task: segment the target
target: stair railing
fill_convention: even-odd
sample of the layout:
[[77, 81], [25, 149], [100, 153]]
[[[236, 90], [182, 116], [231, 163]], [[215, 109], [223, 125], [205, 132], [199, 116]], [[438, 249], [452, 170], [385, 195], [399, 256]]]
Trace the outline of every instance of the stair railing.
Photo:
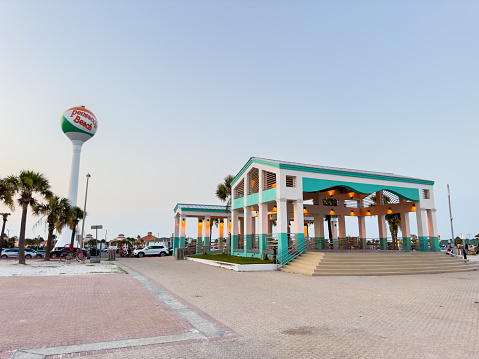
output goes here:
[[306, 251], [309, 245], [309, 241], [305, 240], [298, 240], [292, 241], [291, 245], [286, 249], [278, 253], [276, 257], [276, 262], [278, 265], [278, 267], [282, 267]]

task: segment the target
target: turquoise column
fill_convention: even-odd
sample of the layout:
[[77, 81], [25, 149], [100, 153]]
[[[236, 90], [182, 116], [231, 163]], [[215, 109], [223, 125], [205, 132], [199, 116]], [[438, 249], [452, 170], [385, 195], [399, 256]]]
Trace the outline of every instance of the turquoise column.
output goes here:
[[244, 246], [244, 256], [246, 257], [248, 256], [247, 251], [247, 249], [251, 249], [252, 243], [252, 235], [250, 234], [246, 234], [244, 237], [245, 241]]
[[418, 237], [419, 245], [419, 250], [423, 252], [425, 251], [429, 251], [428, 238], [429, 237]]
[[411, 241], [410, 237], [402, 237], [402, 240], [403, 250], [407, 250], [407, 251], [411, 250]]
[[179, 246], [179, 237], [174, 237], [173, 240], [173, 255], [175, 254], [176, 250]]
[[185, 247], [185, 241], [186, 243], [185, 237], [181, 236], [183, 237], [180, 237], [179, 242], [179, 248], [181, 248]]
[[360, 238], [360, 249], [365, 250], [363, 249], [367, 249], [367, 239], [365, 238]]
[[201, 254], [202, 252], [200, 247], [202, 244], [202, 237], [197, 237], [196, 248], [196, 254]]
[[238, 235], [231, 235], [231, 243], [230, 247], [231, 255], [233, 255], [235, 254], [233, 250], [238, 247]]
[[315, 249], [324, 250], [325, 248], [325, 238], [323, 237], [315, 237]]
[[278, 255], [283, 253], [283, 252], [287, 251], [288, 247], [288, 233], [279, 233], [277, 234], [278, 242], [278, 249], [277, 253]]
[[304, 253], [305, 249], [306, 251], [305, 244], [305, 238], [304, 233], [296, 233], [296, 245], [297, 243], [296, 247], [299, 251], [300, 253]]
[[386, 250], [388, 249], [387, 238], [380, 238], [380, 250]]
[[[209, 246], [210, 244], [210, 237], [203, 237], [203, 243], [205, 246]], [[206, 248], [205, 249], [205, 253], [209, 253], [210, 251], [208, 247]]]
[[437, 252], [441, 251], [440, 250], [439, 243], [439, 238], [437, 237], [429, 237], [430, 251]]
[[266, 248], [266, 244], [267, 234], [259, 234], [259, 251], [260, 257], [263, 253], [263, 252]]

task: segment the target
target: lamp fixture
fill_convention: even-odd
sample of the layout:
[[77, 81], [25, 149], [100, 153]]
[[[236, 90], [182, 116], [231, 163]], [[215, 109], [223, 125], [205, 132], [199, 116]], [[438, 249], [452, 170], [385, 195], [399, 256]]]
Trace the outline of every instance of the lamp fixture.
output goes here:
[[308, 212], [306, 208], [303, 208], [303, 213], [305, 214], [309, 213]]
[[335, 213], [333, 209], [331, 209], [329, 214], [331, 215], [335, 215]]
[[411, 209], [411, 211], [415, 212], [416, 211], [416, 207], [414, 202]]
[[272, 210], [272, 212], [277, 212], [277, 208], [275, 205]]
[[350, 215], [351, 216], [355, 216], [355, 214], [353, 210], [351, 210]]
[[371, 214], [370, 210], [368, 210], [366, 215], [368, 216], [372, 215]]
[[392, 214], [392, 211], [390, 206], [387, 211], [387, 214]]

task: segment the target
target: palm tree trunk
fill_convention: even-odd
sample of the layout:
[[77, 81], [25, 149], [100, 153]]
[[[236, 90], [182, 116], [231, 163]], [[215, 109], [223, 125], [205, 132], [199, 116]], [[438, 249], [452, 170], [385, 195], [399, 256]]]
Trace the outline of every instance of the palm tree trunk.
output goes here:
[[7, 219], [7, 215], [5, 213], [3, 216], [3, 222], [1, 234], [0, 241], [0, 253], [2, 252], [3, 248], [3, 240], [5, 233], [5, 228]]
[[76, 232], [76, 224], [72, 231], [71, 241], [70, 245], [72, 249], [74, 245], [74, 240]]
[[52, 249], [53, 238], [54, 226], [52, 222], [51, 224], [49, 224], [48, 232], [48, 236], [46, 250], [45, 257], [45, 261], [49, 261], [50, 259], [50, 253]]
[[333, 239], [332, 234], [332, 228], [331, 215], [326, 215], [326, 219], [328, 223], [328, 230], [329, 240], [330, 244], [333, 244], [332, 239]]
[[22, 213], [21, 224], [19, 241], [18, 245], [19, 249], [18, 256], [19, 260], [19, 264], [26, 264], [25, 261], [25, 253], [24, 249], [25, 245], [25, 239], [26, 225], [28, 206], [28, 202], [22, 202]]

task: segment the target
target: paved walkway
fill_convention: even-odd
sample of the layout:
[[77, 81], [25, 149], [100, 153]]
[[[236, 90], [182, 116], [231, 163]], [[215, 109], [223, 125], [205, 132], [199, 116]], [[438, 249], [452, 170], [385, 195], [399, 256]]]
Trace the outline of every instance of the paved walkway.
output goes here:
[[[24, 278], [0, 278], [0, 294], [6, 326], [2, 326], [2, 338], [8, 333], [2, 345], [3, 357], [20, 347], [26, 350], [16, 352], [14, 358], [43, 358], [54, 351], [28, 350], [37, 346], [64, 348], [63, 353], [79, 353], [59, 356], [63, 358], [86, 354], [94, 358], [295, 358], [479, 358], [479, 349], [475, 343], [479, 334], [479, 272], [427, 275], [372, 277], [311, 277], [279, 272], [240, 273], [187, 261], [177, 261], [167, 258], [120, 259], [119, 263], [132, 273], [128, 275], [115, 274], [77, 277], [34, 277], [35, 281], [44, 280], [35, 287], [34, 282], [23, 282]], [[77, 308], [82, 305], [98, 308], [99, 317], [94, 320], [85, 315], [72, 323], [63, 319], [70, 308]], [[37, 319], [42, 312], [55, 314], [49, 321]], [[48, 281], [49, 291], [41, 290]], [[10, 309], [16, 311], [5, 318]], [[74, 350], [65, 347], [77, 345]], [[89, 346], [93, 341], [97, 348]]]

